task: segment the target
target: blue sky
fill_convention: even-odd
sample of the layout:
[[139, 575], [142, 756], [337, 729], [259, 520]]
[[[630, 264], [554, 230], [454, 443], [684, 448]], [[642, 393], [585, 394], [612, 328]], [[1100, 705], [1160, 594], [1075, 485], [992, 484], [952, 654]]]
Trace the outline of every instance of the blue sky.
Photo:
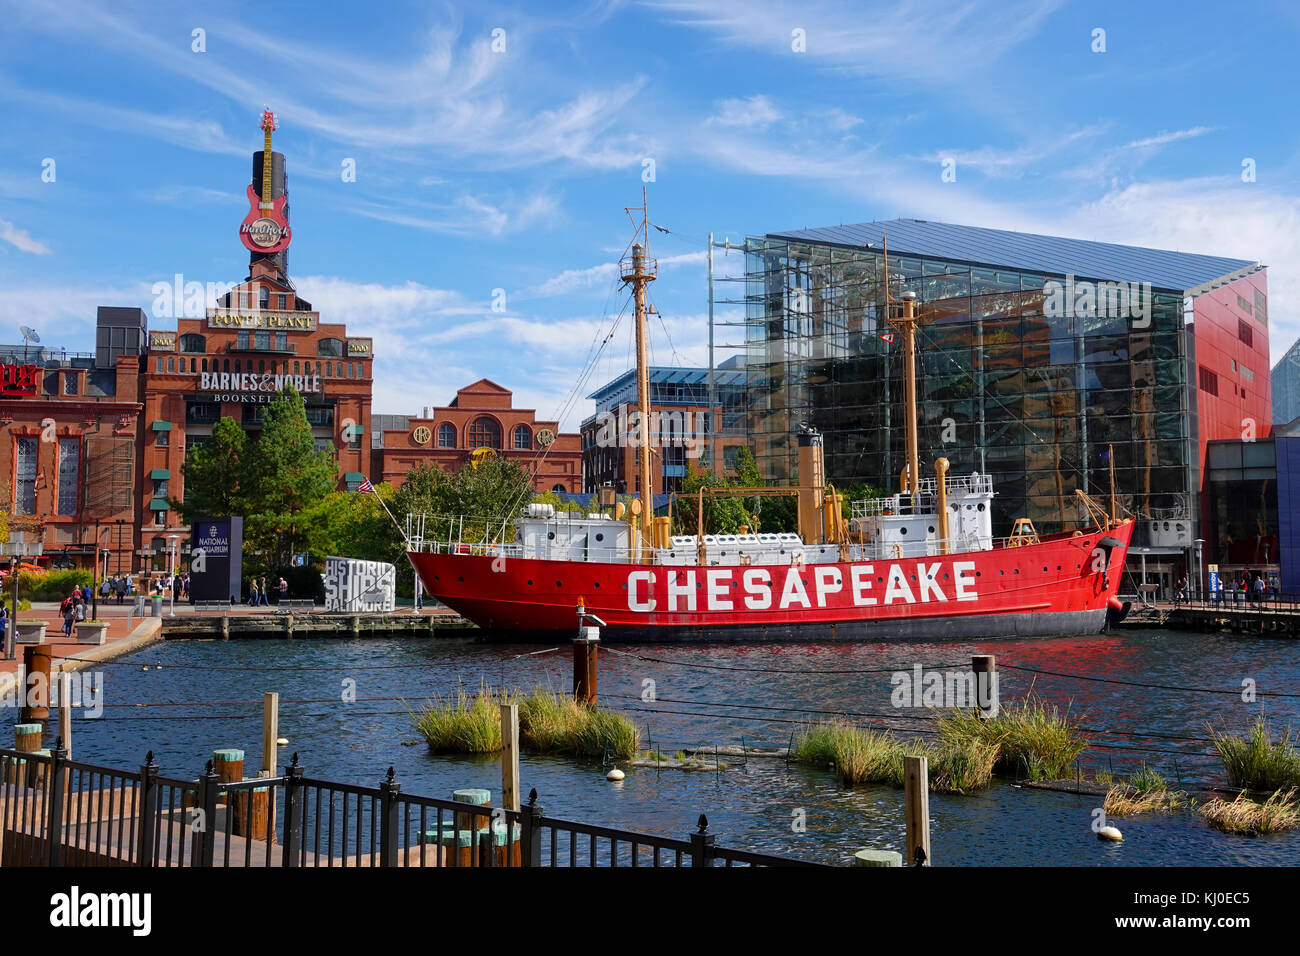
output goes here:
[[[626, 2], [495, 4], [285, 2], [180, 4], [6, 1], [0, 45], [0, 343], [18, 340], [17, 324], [33, 325], [51, 345], [90, 350], [97, 304], [152, 307], [157, 281], [236, 282], [246, 274], [247, 255], [236, 236], [264, 104], [280, 117], [275, 147], [287, 154], [294, 235], [289, 270], [323, 317], [376, 340], [374, 411], [401, 414], [449, 401], [457, 388], [485, 375], [516, 391], [517, 401], [572, 428], [592, 407], [581, 397], [629, 366], [631, 324], [625, 317], [593, 365], [593, 344], [607, 337], [625, 299], [612, 266], [632, 232], [624, 207], [639, 203], [646, 159], [655, 162], [649, 205], [661, 275], [651, 294], [663, 317], [652, 325], [656, 363], [702, 363], [706, 354], [704, 238], [906, 216], [1259, 259], [1270, 267], [1273, 360], [1300, 334], [1300, 166], [1295, 101], [1300, 12], [1286, 3], [899, 2]], [[956, 182], [941, 181], [943, 160], [956, 160]], [[1254, 160], [1255, 182], [1242, 182], [1243, 160]], [[493, 311], [493, 289], [505, 289], [505, 311]], [[346, 160], [355, 160], [356, 182], [340, 175]], [[1093, 52], [1095, 29], [1104, 30], [1105, 52]], [[740, 270], [736, 255], [718, 268]]]

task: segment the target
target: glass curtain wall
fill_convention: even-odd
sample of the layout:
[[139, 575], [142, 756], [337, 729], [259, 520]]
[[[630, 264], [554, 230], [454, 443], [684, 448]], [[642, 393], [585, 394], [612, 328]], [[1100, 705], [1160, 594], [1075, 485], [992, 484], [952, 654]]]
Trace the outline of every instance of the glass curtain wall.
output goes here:
[[[891, 254], [887, 260], [892, 295], [915, 291], [921, 323], [917, 336], [919, 439], [923, 473], [930, 474], [935, 458], [947, 457], [953, 474], [990, 473], [995, 481], [994, 525], [1005, 535], [1015, 517], [1029, 516], [1040, 531], [1070, 530], [1082, 523], [1073, 490], [1079, 487], [1105, 503], [1110, 491], [1108, 448], [1113, 445], [1116, 491], [1120, 506], [1139, 515], [1186, 506], [1188, 490], [1187, 399], [1181, 292], [1154, 293], [1149, 325], [1124, 316], [1044, 315], [1044, 282], [1062, 277]], [[841, 487], [862, 481], [893, 492], [905, 462], [902, 345], [884, 319], [884, 256], [880, 251], [755, 237], [747, 240], [747, 334], [750, 437], [758, 465], [769, 480], [797, 480], [796, 428], [805, 420], [824, 433], [827, 479]]]

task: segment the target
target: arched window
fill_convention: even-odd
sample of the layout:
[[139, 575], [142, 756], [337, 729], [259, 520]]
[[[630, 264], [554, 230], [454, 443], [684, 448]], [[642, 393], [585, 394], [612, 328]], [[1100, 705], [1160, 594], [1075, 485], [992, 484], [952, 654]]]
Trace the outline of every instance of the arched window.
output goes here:
[[300, 369], [300, 362], [296, 360], [294, 362], [294, 374], [297, 375], [301, 374]]
[[501, 447], [501, 430], [499, 424], [494, 420], [485, 416], [476, 419], [470, 424], [468, 439], [468, 444], [470, 448], [484, 447], [497, 449]]
[[230, 360], [226, 358], [223, 362], [223, 367], [222, 371], [228, 373], [230, 372]]
[[269, 302], [270, 292], [269, 287], [264, 285], [259, 287], [258, 296], [259, 308], [265, 309], [269, 307]]
[[328, 361], [325, 363], [326, 377], [333, 377], [333, 363]]
[[205, 358], [201, 360], [201, 372], [208, 372], [208, 360]]
[[530, 428], [526, 425], [521, 424], [516, 427], [513, 432], [513, 447], [517, 450], [529, 450], [532, 446], [532, 433]]
[[344, 341], [334, 338], [324, 338], [319, 341], [318, 346], [318, 356], [327, 357], [341, 358], [344, 354]]
[[206, 351], [206, 344], [204, 335], [192, 333], [188, 333], [180, 336], [179, 343], [179, 350], [184, 353], [202, 353]]
[[443, 422], [438, 429], [438, 446], [444, 448], [454, 448], [456, 445], [456, 431], [454, 425], [448, 422]]
[[553, 486], [551, 490], [558, 493], [563, 493], [567, 491], [565, 487], [562, 483], [558, 483]]
[[236, 359], [234, 363], [234, 374], [241, 374], [241, 360]]

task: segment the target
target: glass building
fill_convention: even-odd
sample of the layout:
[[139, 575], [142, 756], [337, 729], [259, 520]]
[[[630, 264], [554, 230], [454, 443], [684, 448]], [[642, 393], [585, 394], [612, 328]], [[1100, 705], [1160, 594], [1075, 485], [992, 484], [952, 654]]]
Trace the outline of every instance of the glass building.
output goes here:
[[[1078, 487], [1106, 504], [1113, 461], [1118, 505], [1141, 521], [1182, 517], [1181, 535], [1137, 534], [1137, 546], [1170, 556], [1165, 571], [1187, 570], [1195, 533], [1206, 440], [1241, 437], [1234, 422], [1254, 415], [1263, 436], [1270, 422], [1267, 388], [1257, 392], [1237, 371], [1267, 368], [1267, 328], [1257, 334], [1244, 322], [1264, 323], [1264, 268], [1253, 262], [913, 220], [899, 220], [754, 236], [746, 240], [746, 317], [750, 438], [760, 468], [770, 481], [796, 480], [796, 428], [806, 420], [824, 433], [827, 478], [839, 485], [864, 482], [893, 491], [906, 462], [901, 348], [884, 316], [886, 274], [895, 301], [906, 290], [916, 294], [921, 324], [917, 334], [919, 435], [923, 475], [940, 456], [949, 459], [952, 474], [989, 473], [995, 481], [994, 527], [1007, 534], [1015, 517], [1029, 517], [1041, 533], [1071, 529], [1084, 522], [1073, 491]], [[1249, 320], [1234, 300], [1251, 303]]]
[[1279, 425], [1290, 423], [1300, 417], [1300, 340], [1297, 340], [1273, 368], [1271, 372], [1271, 378], [1273, 409], [1273, 421]]

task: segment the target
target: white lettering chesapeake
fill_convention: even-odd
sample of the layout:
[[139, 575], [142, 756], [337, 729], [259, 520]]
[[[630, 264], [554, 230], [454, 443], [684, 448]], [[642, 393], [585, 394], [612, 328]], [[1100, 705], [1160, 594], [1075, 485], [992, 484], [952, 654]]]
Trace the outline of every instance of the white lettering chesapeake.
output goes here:
[[706, 594], [707, 606], [709, 610], [733, 610], [733, 605], [729, 591], [731, 575], [731, 571], [724, 569], [709, 569], [706, 573]]
[[940, 588], [937, 581], [937, 575], [941, 564], [936, 562], [928, 568], [919, 562], [917, 566], [919, 578], [921, 597], [922, 602], [929, 602], [931, 593], [936, 601], [946, 601], [947, 599]]
[[797, 601], [805, 608], [811, 608], [811, 603], [808, 597], [804, 583], [800, 575], [798, 566], [790, 566], [787, 571], [779, 604], [780, 609], [785, 609], [791, 606], [792, 601]]
[[884, 600], [884, 604], [888, 605], [900, 599], [905, 603], [911, 604], [915, 603], [915, 597], [906, 579], [905, 572], [897, 565], [891, 565], [888, 575]]
[[877, 604], [877, 599], [866, 595], [867, 591], [871, 589], [872, 585], [871, 577], [874, 572], [874, 565], [854, 565], [851, 569], [851, 580], [853, 601], [856, 606], [871, 606]]
[[[688, 571], [684, 573], [674, 571], [670, 573], [667, 584], [667, 593], [670, 612], [681, 610], [679, 606], [679, 598], [686, 597], [686, 605], [685, 610], [696, 611], [696, 584], [694, 571]], [[678, 580], [684, 577], [685, 584], [679, 584]]]
[[772, 599], [771, 582], [771, 575], [766, 569], [758, 568], [752, 568], [744, 572], [743, 579], [743, 586], [746, 593], [744, 600], [746, 607], [758, 610], [770, 608]]
[[[650, 571], [634, 571], [629, 574], [627, 583], [628, 587], [628, 605], [630, 611], [649, 612], [655, 609], [656, 603], [652, 593], [654, 574]], [[646, 596], [643, 601], [638, 597], [639, 585], [645, 583]]]
[[814, 567], [814, 581], [816, 598], [818, 607], [824, 607], [826, 595], [841, 592], [843, 585], [842, 575], [839, 568], [833, 565], [822, 565]]
[[976, 600], [978, 596], [973, 590], [975, 583], [970, 573], [975, 567], [975, 562], [955, 562], [953, 565], [956, 600], [961, 601], [967, 601]]

